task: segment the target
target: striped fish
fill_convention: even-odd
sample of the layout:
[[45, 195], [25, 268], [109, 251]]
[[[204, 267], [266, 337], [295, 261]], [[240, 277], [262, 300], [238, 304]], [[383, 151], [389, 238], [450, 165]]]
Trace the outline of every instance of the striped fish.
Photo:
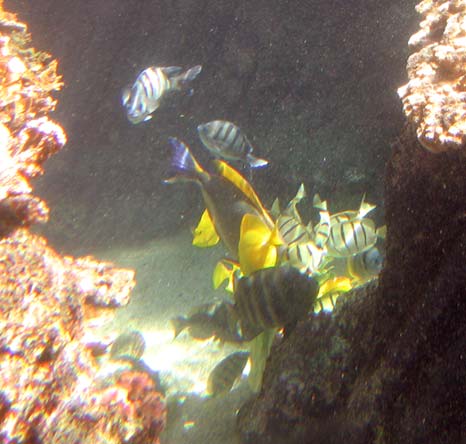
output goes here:
[[298, 242], [308, 242], [310, 239], [310, 230], [303, 224], [302, 219], [297, 209], [297, 205], [306, 195], [304, 185], [301, 184], [295, 197], [291, 199], [284, 211], [281, 214], [278, 201], [276, 200], [272, 208], [274, 213], [278, 213], [276, 222], [281, 236], [286, 244], [290, 244]]
[[365, 218], [360, 219], [350, 220], [339, 223], [332, 224], [330, 228], [329, 238], [326, 246], [329, 255], [335, 257], [339, 257], [343, 258], [352, 256], [363, 252], [373, 247], [381, 233], [376, 228], [374, 223], [371, 219]]
[[323, 248], [326, 244], [330, 234], [331, 223], [326, 201], [321, 201], [319, 196], [315, 194], [313, 203], [315, 208], [319, 209], [320, 219], [319, 223], [315, 226], [314, 231], [314, 242], [319, 248]]
[[249, 141], [238, 126], [228, 121], [216, 120], [198, 126], [197, 130], [200, 138], [205, 147], [216, 157], [232, 161], [240, 161], [248, 165], [253, 168], [262, 167], [268, 164], [267, 160], [258, 158], [252, 155], [253, 149]]
[[316, 281], [312, 278], [299, 272], [295, 267], [284, 266], [258, 270], [247, 277], [243, 277], [236, 281], [234, 296], [235, 304], [233, 309], [240, 322], [243, 337], [247, 340], [251, 340], [265, 329], [278, 327], [291, 326], [306, 316], [316, 297], [319, 287]]
[[169, 91], [179, 90], [183, 89], [194, 79], [198, 76], [202, 68], [199, 64], [183, 72], [181, 67], [157, 67], [153, 66], [145, 69], [140, 73], [132, 86], [124, 88], [122, 95], [122, 104], [125, 108], [130, 123], [137, 124], [152, 118], [151, 114], [160, 106], [160, 102], [164, 94]]
[[325, 250], [322, 249], [316, 246], [312, 239], [305, 242], [294, 243], [288, 246], [284, 251], [281, 258], [281, 262], [286, 263], [296, 268], [303, 273], [312, 274], [316, 272], [322, 262], [322, 260], [325, 255]]
[[357, 281], [363, 282], [372, 279], [378, 275], [382, 268], [383, 262], [383, 258], [378, 248], [375, 246], [364, 252], [347, 258], [347, 271], [350, 276]]
[[207, 390], [210, 395], [215, 396], [229, 392], [233, 386], [236, 380], [238, 380], [241, 376], [248, 360], [249, 356], [249, 352], [235, 352], [226, 357], [218, 364], [217, 364], [208, 377], [207, 386]]

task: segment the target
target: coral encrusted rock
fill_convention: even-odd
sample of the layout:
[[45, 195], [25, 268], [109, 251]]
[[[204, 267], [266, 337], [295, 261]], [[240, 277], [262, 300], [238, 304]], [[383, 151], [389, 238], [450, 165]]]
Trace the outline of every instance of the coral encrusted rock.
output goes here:
[[433, 152], [464, 149], [466, 141], [466, 2], [462, 0], [439, 1], [435, 0], [422, 0], [416, 8], [423, 18], [418, 32], [413, 35], [409, 41], [410, 46], [415, 52], [408, 58], [407, 67], [409, 82], [398, 89], [398, 93], [403, 103], [403, 108], [408, 120], [414, 124], [419, 142], [427, 149]]
[[49, 119], [48, 114], [56, 105], [50, 93], [63, 85], [56, 72], [57, 64], [49, 55], [30, 49], [26, 25], [17, 21], [14, 15], [4, 11], [0, 0], [0, 444], [87, 444], [156, 443], [165, 423], [165, 402], [153, 380], [144, 372], [126, 372], [116, 381], [99, 380], [96, 375], [100, 367], [94, 355], [96, 327], [107, 321], [116, 308], [127, 304], [135, 284], [134, 271], [117, 268], [112, 264], [98, 261], [91, 257], [74, 258], [57, 254], [42, 237], [28, 231], [30, 225], [48, 220], [48, 209], [46, 203], [34, 195], [29, 179], [42, 173], [45, 160], [64, 146], [67, 137], [60, 125]]

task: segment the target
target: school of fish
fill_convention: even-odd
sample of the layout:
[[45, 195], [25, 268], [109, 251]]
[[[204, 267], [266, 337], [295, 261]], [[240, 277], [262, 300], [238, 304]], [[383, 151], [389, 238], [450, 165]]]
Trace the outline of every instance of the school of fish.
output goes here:
[[[330, 213], [327, 201], [322, 201], [318, 193], [314, 196], [312, 206], [319, 220], [304, 222], [298, 210], [306, 196], [304, 185], [300, 186], [296, 194], [282, 210], [277, 198], [269, 209], [262, 202], [251, 184], [230, 162], [237, 162], [240, 167], [248, 170], [265, 167], [269, 162], [254, 155], [252, 145], [243, 130], [234, 123], [224, 120], [215, 120], [197, 125], [197, 134], [202, 144], [213, 158], [207, 168], [200, 164], [186, 143], [174, 137], [168, 139], [172, 149], [171, 176], [163, 181], [167, 184], [191, 181], [199, 186], [205, 207], [198, 224], [193, 231], [193, 246], [210, 247], [222, 241], [228, 255], [217, 263], [212, 276], [214, 288], [220, 288], [226, 280], [226, 298], [220, 303], [206, 304], [196, 307], [187, 314], [172, 319], [175, 338], [184, 331], [196, 340], [212, 339], [234, 344], [242, 350], [227, 357], [213, 369], [208, 382], [208, 391], [213, 397], [230, 391], [243, 372], [248, 359], [254, 364], [257, 354], [246, 352], [249, 344], [256, 344], [268, 335], [283, 331], [285, 336], [291, 333], [297, 322], [316, 312], [333, 310], [339, 297], [353, 288], [375, 278], [382, 268], [383, 258], [380, 247], [385, 235], [385, 227], [376, 227], [374, 220], [367, 216], [376, 208], [363, 199], [358, 209]], [[189, 87], [203, 69], [200, 64], [184, 71], [179, 67], [148, 67], [138, 75], [134, 84], [125, 88], [122, 94], [122, 104], [131, 123], [138, 124], [150, 120], [166, 96], [175, 91], [194, 91]], [[141, 345], [134, 333], [131, 338], [137, 351]]]

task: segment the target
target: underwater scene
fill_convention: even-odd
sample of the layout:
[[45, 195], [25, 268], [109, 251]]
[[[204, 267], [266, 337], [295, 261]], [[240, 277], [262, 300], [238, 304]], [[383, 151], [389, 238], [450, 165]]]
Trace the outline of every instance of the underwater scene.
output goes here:
[[0, 444], [399, 444], [466, 444], [466, 0], [140, 0], [136, 1], [0, 0]]

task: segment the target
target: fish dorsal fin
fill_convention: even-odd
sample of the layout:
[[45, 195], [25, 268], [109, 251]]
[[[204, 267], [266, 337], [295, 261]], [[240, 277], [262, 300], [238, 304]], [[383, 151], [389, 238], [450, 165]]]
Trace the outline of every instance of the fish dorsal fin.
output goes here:
[[194, 230], [194, 234], [193, 238], [192, 245], [199, 247], [210, 247], [216, 245], [220, 239], [217, 233], [209, 213], [207, 209], [203, 213], [200, 220], [198, 224]]
[[251, 214], [245, 214], [242, 220], [240, 231], [240, 238], [238, 250], [238, 255], [242, 273], [246, 276], [259, 269], [272, 267], [276, 265], [278, 255], [276, 246], [281, 243], [281, 238], [277, 227], [270, 229], [259, 216]]
[[168, 77], [170, 77], [178, 75], [182, 72], [182, 67], [176, 66], [171, 66], [167, 67], [162, 67], [160, 68], [163, 73]]
[[362, 199], [358, 213], [358, 218], [360, 218], [360, 219], [364, 217], [370, 212], [376, 208], [376, 205], [373, 205], [367, 202], [365, 202], [365, 193], [362, 198]]
[[297, 205], [302, 199], [306, 197], [306, 193], [303, 182], [301, 184], [296, 194], [290, 201], [287, 206], [287, 207], [284, 212], [284, 214], [291, 216], [298, 220], [299, 223], [303, 223], [300, 215], [297, 209]]
[[257, 195], [253, 188], [250, 184], [240, 173], [225, 162], [221, 160], [214, 160], [213, 162], [215, 166], [217, 172], [223, 177], [230, 182], [244, 194], [252, 203], [259, 211], [263, 217], [272, 228], [273, 222], [270, 217], [270, 216]]
[[313, 200], [313, 206], [317, 209], [327, 211], [327, 203], [326, 201], [322, 201], [319, 194], [315, 194]]
[[280, 216], [280, 207], [279, 198], [277, 197], [273, 202], [270, 211], [272, 217], [277, 218]]

